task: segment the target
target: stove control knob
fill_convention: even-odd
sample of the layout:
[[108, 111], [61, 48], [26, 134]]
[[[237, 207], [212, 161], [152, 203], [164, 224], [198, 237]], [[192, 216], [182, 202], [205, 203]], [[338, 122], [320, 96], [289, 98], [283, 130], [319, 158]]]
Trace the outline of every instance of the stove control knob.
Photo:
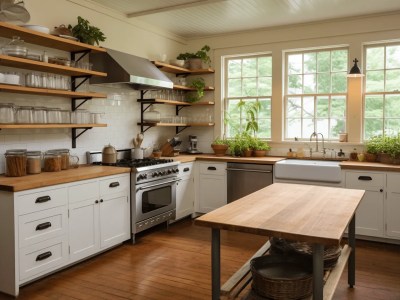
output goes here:
[[173, 171], [174, 170], [168, 169], [167, 172], [167, 174], [171, 174]]
[[158, 176], [157, 172], [154, 172], [150, 175], [153, 177], [157, 177]]
[[164, 174], [160, 171], [158, 171], [157, 175], [160, 176], [162, 176]]
[[144, 174], [142, 175], [143, 179], [147, 179], [147, 174]]
[[179, 169], [177, 167], [175, 170], [175, 173], [179, 173]]

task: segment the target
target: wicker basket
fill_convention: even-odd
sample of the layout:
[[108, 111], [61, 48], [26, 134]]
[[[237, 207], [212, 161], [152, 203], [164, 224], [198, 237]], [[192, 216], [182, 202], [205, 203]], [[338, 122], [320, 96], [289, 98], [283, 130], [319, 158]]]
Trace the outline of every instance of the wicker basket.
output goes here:
[[[280, 238], [273, 237], [269, 239], [271, 244], [270, 253], [273, 254], [292, 254], [290, 253], [304, 255], [308, 257], [312, 257], [312, 245], [304, 242], [293, 241]], [[324, 247], [324, 269], [329, 270], [335, 266], [341, 253], [341, 246], [330, 246], [328, 247]]]
[[304, 260], [304, 255], [301, 259], [299, 256], [275, 255], [267, 255], [252, 259], [250, 263], [250, 267], [252, 274], [252, 287], [257, 295], [271, 299], [301, 299], [309, 297], [312, 293], [312, 265], [309, 260]]

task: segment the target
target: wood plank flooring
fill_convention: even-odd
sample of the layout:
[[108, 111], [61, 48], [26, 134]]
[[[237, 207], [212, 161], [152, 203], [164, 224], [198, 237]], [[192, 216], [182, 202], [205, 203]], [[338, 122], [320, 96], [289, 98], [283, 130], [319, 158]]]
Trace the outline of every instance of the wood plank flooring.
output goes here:
[[[74, 266], [22, 287], [18, 299], [40, 300], [59, 299], [130, 299], [157, 300], [172, 299], [180, 300], [197, 299], [202, 300], [211, 298], [210, 259], [210, 229], [194, 226], [192, 220], [186, 219], [169, 226], [168, 231], [162, 225], [141, 234], [134, 245], [127, 243]], [[356, 287], [352, 289], [347, 288], [347, 271], [344, 272], [334, 297], [336, 299], [367, 300], [371, 299], [400, 300], [400, 245], [391, 245], [371, 242], [357, 241]], [[265, 237], [241, 233], [221, 231], [222, 282], [226, 281], [255, 251], [265, 243]], [[0, 300], [13, 298], [9, 296], [0, 294]]]

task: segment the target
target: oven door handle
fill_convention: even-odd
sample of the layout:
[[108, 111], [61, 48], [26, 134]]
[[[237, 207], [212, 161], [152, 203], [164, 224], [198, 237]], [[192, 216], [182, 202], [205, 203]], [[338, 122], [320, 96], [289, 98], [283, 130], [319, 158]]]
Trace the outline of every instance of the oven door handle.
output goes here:
[[177, 180], [166, 181], [166, 182], [150, 185], [143, 187], [138, 187], [136, 191], [144, 190], [147, 189], [163, 185], [170, 183], [175, 183], [181, 181], [181, 179], [175, 179]]

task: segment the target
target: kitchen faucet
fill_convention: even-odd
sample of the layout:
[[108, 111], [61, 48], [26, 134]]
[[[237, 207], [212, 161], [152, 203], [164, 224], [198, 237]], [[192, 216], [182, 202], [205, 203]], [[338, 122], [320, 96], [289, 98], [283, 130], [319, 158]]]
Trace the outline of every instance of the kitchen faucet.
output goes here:
[[[315, 137], [316, 145], [315, 152], [322, 152], [324, 157], [326, 153], [326, 150], [324, 144], [324, 137], [322, 133], [318, 133], [314, 132], [310, 135], [310, 142], [311, 142], [313, 137]], [[319, 151], [318, 144], [318, 135], [321, 135], [322, 141], [322, 151]], [[312, 157], [312, 145], [310, 148], [310, 157]]]

